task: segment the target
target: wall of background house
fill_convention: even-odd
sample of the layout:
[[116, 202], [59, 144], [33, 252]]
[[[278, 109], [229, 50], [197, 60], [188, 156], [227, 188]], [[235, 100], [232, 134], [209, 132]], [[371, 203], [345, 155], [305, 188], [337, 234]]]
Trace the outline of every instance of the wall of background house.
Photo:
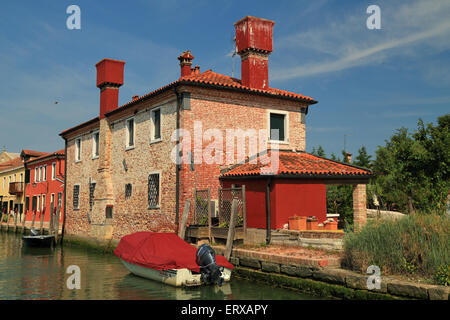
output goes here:
[[[50, 159], [38, 163], [26, 165], [30, 172], [30, 182], [26, 186], [26, 192], [25, 197], [29, 197], [29, 207], [24, 209], [28, 210], [26, 218], [26, 221], [32, 221], [33, 216], [32, 207], [32, 200], [33, 196], [41, 196], [45, 194], [45, 211], [37, 210], [36, 221], [40, 218], [40, 214], [44, 213], [44, 221], [47, 222], [50, 220], [51, 194], [54, 194], [55, 198], [55, 209], [58, 202], [58, 193], [62, 193], [62, 203], [60, 219], [61, 223], [63, 221], [64, 199], [64, 184], [60, 181], [56, 180], [52, 180], [52, 163], [56, 163], [56, 177], [63, 180], [64, 170], [64, 159]], [[47, 165], [47, 174], [46, 181], [35, 182], [35, 168]]]

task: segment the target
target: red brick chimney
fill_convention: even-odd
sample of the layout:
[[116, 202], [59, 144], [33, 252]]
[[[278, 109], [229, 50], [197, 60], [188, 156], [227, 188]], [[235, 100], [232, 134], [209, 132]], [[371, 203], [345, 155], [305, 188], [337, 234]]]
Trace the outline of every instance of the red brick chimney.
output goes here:
[[250, 16], [247, 16], [234, 24], [236, 31], [236, 40], [237, 52], [241, 57], [241, 79], [242, 85], [256, 89], [266, 89], [269, 87], [268, 74], [268, 57], [272, 51], [273, 35], [273, 21]]
[[188, 50], [184, 52], [178, 57], [178, 60], [180, 60], [181, 73], [181, 77], [188, 76], [190, 75], [192, 71], [191, 69], [192, 61], [194, 58], [195, 57], [191, 54], [190, 50]]
[[125, 62], [123, 61], [108, 59], [104, 59], [96, 64], [97, 72], [97, 86], [100, 90], [100, 119], [104, 118], [106, 113], [117, 109], [118, 105], [119, 92], [119, 88], [123, 83], [124, 66]]

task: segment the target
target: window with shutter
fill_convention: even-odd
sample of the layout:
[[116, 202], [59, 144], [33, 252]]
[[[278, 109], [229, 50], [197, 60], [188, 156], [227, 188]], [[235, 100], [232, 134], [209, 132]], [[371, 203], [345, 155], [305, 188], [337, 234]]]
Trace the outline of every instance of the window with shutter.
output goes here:
[[74, 185], [73, 190], [73, 208], [75, 209], [79, 209], [79, 199], [80, 185]]
[[148, 204], [149, 208], [155, 208], [159, 207], [159, 199], [160, 187], [159, 183], [160, 181], [160, 177], [159, 173], [155, 173], [157, 174], [150, 174], [148, 178]]

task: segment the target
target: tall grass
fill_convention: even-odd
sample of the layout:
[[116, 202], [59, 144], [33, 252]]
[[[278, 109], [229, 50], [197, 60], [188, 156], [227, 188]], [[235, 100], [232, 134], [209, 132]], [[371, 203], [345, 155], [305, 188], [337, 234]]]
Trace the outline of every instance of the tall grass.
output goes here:
[[413, 214], [398, 220], [381, 220], [370, 222], [358, 233], [348, 233], [344, 239], [344, 264], [349, 268], [354, 270], [365, 271], [369, 265], [376, 265], [380, 267], [383, 274], [409, 274], [421, 276], [425, 278], [434, 279], [438, 273], [448, 269], [450, 262], [450, 219], [446, 216]]

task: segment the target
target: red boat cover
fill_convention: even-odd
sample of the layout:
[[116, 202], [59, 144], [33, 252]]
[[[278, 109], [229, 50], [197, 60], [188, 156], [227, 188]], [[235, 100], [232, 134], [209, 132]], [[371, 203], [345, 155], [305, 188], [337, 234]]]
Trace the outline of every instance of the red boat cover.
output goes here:
[[[185, 268], [198, 273], [200, 269], [196, 262], [196, 255], [197, 249], [184, 241], [175, 234], [171, 233], [137, 232], [123, 237], [114, 251], [116, 256], [127, 262], [149, 268], [159, 270], [178, 269]], [[216, 255], [216, 262], [218, 266], [222, 266], [233, 270], [233, 265], [226, 260], [223, 256]]]

